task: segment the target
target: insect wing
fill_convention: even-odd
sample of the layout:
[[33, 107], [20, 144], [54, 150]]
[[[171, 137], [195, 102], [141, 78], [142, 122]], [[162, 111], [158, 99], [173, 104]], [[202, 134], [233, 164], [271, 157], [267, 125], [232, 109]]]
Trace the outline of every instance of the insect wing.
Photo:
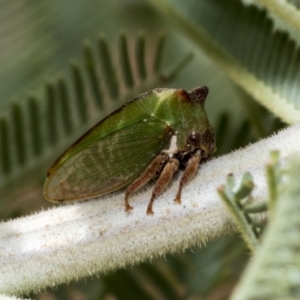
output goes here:
[[171, 137], [171, 129], [165, 122], [156, 119], [147, 121], [140, 120], [128, 126], [118, 130], [92, 143], [70, 157], [56, 168], [55, 164], [53, 171], [48, 177], [45, 183], [44, 190], [44, 196], [51, 202], [82, 200], [95, 196], [102, 195], [126, 187], [136, 178], [142, 173], [151, 162], [169, 142]]

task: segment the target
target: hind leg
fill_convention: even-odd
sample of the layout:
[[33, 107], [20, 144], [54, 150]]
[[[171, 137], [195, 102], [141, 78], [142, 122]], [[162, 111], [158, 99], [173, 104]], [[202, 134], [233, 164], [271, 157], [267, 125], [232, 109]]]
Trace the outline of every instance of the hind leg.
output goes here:
[[134, 180], [132, 184], [127, 188], [125, 196], [125, 207], [126, 211], [133, 209], [130, 205], [128, 199], [130, 194], [134, 192], [151, 180], [157, 172], [161, 170], [162, 165], [164, 165], [168, 160], [169, 159], [167, 155], [163, 154], [159, 154], [151, 163], [147, 168], [138, 178]]

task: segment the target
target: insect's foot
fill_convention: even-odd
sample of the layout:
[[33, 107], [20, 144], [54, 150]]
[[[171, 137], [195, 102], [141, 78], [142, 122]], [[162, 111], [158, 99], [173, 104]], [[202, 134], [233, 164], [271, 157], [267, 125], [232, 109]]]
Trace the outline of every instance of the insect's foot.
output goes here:
[[153, 215], [154, 213], [152, 209], [153, 208], [147, 208], [147, 212], [145, 212], [149, 215]]
[[129, 205], [125, 207], [126, 212], [128, 212], [134, 209], [133, 208], [133, 207]]
[[181, 204], [181, 198], [177, 197], [174, 199], [174, 203], [175, 202], [179, 204]]

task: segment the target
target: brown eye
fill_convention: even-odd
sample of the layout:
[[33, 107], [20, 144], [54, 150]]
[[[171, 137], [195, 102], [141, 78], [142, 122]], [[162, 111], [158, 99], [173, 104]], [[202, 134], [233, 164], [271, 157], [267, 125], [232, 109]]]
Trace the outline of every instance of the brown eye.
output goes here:
[[197, 147], [197, 146], [199, 147], [201, 139], [201, 136], [199, 132], [195, 132], [191, 134], [188, 137], [188, 143]]

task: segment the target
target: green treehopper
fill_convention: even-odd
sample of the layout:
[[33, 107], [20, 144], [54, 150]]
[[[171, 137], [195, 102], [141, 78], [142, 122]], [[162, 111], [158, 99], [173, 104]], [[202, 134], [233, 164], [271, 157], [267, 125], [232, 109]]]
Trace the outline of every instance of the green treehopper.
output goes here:
[[79, 139], [56, 160], [47, 173], [47, 177], [44, 187], [44, 195], [46, 199], [52, 202], [79, 201], [102, 195], [125, 188], [125, 207], [127, 212], [132, 209], [128, 200], [129, 196], [156, 176], [158, 177], [147, 209], [148, 215], [153, 213], [152, 206], [154, 199], [160, 195], [167, 186], [178, 169], [184, 169], [180, 182], [177, 194], [174, 201], [181, 203], [181, 192], [183, 187], [195, 174], [199, 167], [200, 163], [209, 159], [216, 149], [214, 132], [208, 120], [204, 107], [204, 103], [208, 93], [208, 88], [203, 85], [188, 92], [182, 89], [172, 89], [164, 88], [151, 90], [130, 101], [98, 123]]

